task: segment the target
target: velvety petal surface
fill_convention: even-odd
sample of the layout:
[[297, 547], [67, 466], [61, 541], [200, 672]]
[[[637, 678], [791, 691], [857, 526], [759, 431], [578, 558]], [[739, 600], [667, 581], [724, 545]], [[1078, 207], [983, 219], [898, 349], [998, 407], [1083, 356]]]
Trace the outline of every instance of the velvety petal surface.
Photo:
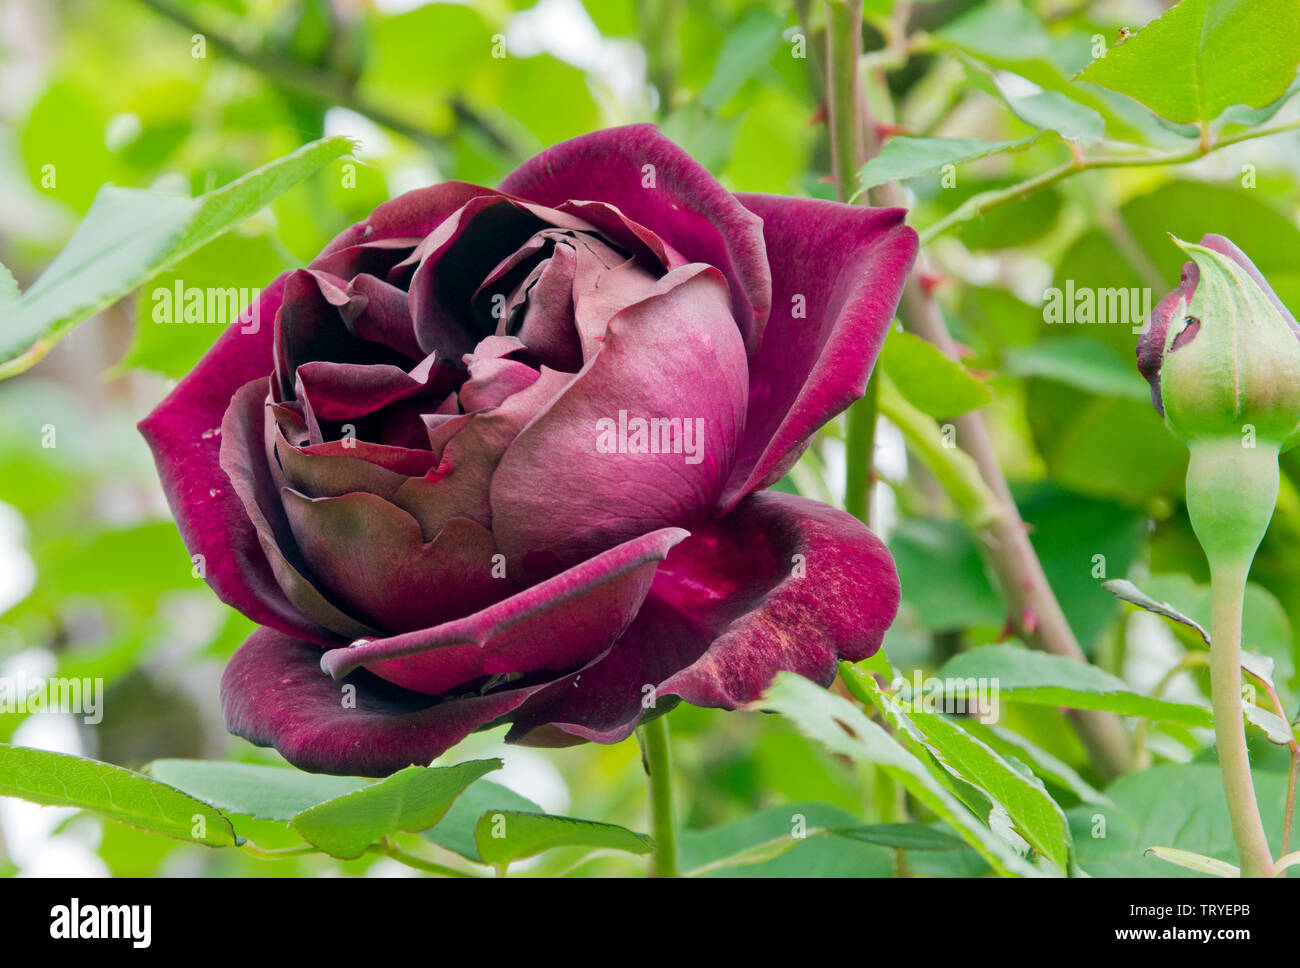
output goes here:
[[647, 695], [659, 706], [678, 697], [698, 706], [735, 708], [756, 702], [779, 671], [793, 671], [826, 686], [835, 678], [837, 660], [859, 661], [878, 650], [899, 606], [900, 588], [892, 557], [882, 542], [853, 516], [813, 501], [780, 492], [767, 491], [752, 495], [728, 515], [700, 529], [674, 549], [658, 570], [651, 590], [635, 621], [602, 660], [539, 691], [512, 716], [511, 741], [525, 740], [536, 730], [544, 746], [553, 744], [550, 726], [582, 738], [610, 744], [628, 736], [645, 714]]
[[688, 532], [670, 527], [630, 541], [466, 618], [403, 635], [357, 642], [325, 653], [320, 666], [338, 678], [364, 666], [389, 681], [420, 692], [438, 694], [482, 676], [521, 674], [542, 670], [565, 671], [580, 667], [605, 651], [612, 645], [637, 613], [655, 575], [656, 566]]
[[[601, 347], [565, 391], [536, 416], [508, 448], [491, 481], [492, 528], [502, 552], [528, 575], [549, 575], [641, 534], [670, 525], [690, 528], [710, 512], [731, 469], [744, 421], [746, 370], [744, 350], [728, 309], [726, 287], [716, 270], [690, 264], [661, 278], [642, 300], [614, 315], [601, 341]], [[633, 419], [645, 427], [638, 446]], [[677, 425], [653, 425], [650, 420], [677, 420]]]
[[292, 765], [307, 771], [344, 775], [385, 776], [410, 765], [425, 765], [472, 733], [516, 709], [532, 691], [527, 688], [438, 700], [396, 687], [361, 669], [339, 682], [320, 671], [320, 648], [310, 643], [264, 627], [253, 634], [229, 661], [221, 681], [221, 703], [227, 729], [257, 745], [275, 747]]
[[900, 209], [874, 209], [779, 196], [743, 194], [737, 197], [763, 220], [773, 281], [773, 308], [763, 339], [750, 368], [748, 416], [738, 458], [719, 508], [725, 513], [747, 494], [777, 482], [799, 458], [814, 432], [864, 393], [868, 377], [891, 322], [918, 247], [916, 232], [902, 223], [906, 213]]

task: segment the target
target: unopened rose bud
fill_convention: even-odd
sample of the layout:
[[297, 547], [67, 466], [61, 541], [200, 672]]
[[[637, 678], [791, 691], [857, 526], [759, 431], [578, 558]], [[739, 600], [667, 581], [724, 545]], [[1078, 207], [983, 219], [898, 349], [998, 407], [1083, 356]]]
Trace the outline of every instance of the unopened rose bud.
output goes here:
[[1190, 255], [1178, 287], [1157, 305], [1138, 340], [1138, 366], [1152, 386], [1153, 400], [1173, 434], [1188, 444], [1190, 455], [1185, 494], [1190, 521], [1215, 574], [1227, 571], [1244, 575], [1267, 528], [1276, 503], [1279, 485], [1278, 454], [1300, 440], [1300, 327], [1247, 256], [1225, 237], [1209, 234], [1196, 244], [1173, 240]]
[[1239, 438], [1248, 427], [1258, 439], [1286, 448], [1300, 423], [1300, 327], [1247, 256], [1225, 237], [1209, 234], [1196, 244], [1173, 240], [1192, 257], [1184, 267], [1180, 285], [1156, 306], [1138, 342], [1138, 366], [1153, 386], [1153, 401], [1173, 433], [1189, 444], [1197, 438], [1231, 436]]

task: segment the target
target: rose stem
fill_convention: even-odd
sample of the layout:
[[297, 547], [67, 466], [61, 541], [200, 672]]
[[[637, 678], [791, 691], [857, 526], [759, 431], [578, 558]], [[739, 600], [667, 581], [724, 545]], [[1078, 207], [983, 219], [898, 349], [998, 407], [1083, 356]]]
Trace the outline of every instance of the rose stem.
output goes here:
[[[955, 418], [958, 445], [974, 458], [985, 481], [996, 496], [1002, 509], [976, 537], [990, 562], [1015, 627], [1027, 643], [1042, 650], [1081, 662], [1087, 661], [1046, 578], [1004, 476], [988, 429], [977, 410]], [[1085, 710], [1069, 710], [1067, 714], [1088, 749], [1093, 766], [1107, 780], [1127, 771], [1132, 761], [1131, 742], [1119, 719], [1111, 714]], [[904, 290], [900, 314], [909, 329], [938, 346], [947, 356], [958, 359], [957, 347], [950, 335], [935, 298], [921, 283], [915, 270]], [[878, 150], [877, 125], [870, 97], [857, 97], [868, 155]], [[896, 181], [870, 190], [872, 205], [906, 208], [906, 199]], [[906, 49], [906, 18], [910, 5], [898, 4], [890, 28], [891, 44]], [[879, 99], [881, 109], [890, 107], [886, 90]], [[863, 401], [850, 408], [849, 421], [862, 405]]]
[[1243, 720], [1241, 667], [1241, 626], [1244, 590], [1249, 565], [1234, 564], [1211, 566], [1211, 641], [1210, 658], [1211, 694], [1217, 750], [1229, 812], [1243, 877], [1272, 877], [1273, 865], [1254, 791]]
[[657, 877], [679, 877], [677, 851], [676, 826], [672, 789], [672, 768], [669, 731], [666, 716], [660, 716], [638, 728], [643, 754], [643, 764], [649, 779], [652, 825], [652, 832], [656, 843], [651, 862], [651, 875]]
[[[838, 200], [846, 203], [854, 196], [858, 172], [867, 156], [860, 72], [862, 21], [862, 3], [843, 0], [828, 0], [825, 4], [826, 24], [826, 98], [833, 178]], [[869, 378], [863, 398], [851, 406], [846, 415], [846, 471], [844, 509], [866, 523], [870, 524], [877, 385], [874, 369]]]

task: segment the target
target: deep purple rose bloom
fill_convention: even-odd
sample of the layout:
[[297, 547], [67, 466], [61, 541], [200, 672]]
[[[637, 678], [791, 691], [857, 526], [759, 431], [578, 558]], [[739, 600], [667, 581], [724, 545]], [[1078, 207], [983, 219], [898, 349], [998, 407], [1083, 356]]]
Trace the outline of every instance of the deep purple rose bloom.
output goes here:
[[222, 678], [222, 706], [230, 730], [308, 770], [374, 776], [429, 762], [473, 731], [509, 721], [509, 741], [539, 745], [618, 741], [678, 701], [728, 709], [754, 702], [781, 669], [830, 684], [838, 661], [873, 654], [898, 609], [898, 580], [888, 549], [852, 516], [806, 499], [764, 489], [784, 476], [819, 427], [861, 395], [918, 247], [902, 213], [775, 196], [733, 195], [652, 126], [599, 131], [554, 147], [523, 165], [496, 190], [453, 182], [405, 193], [340, 235], [305, 269], [281, 275], [142, 424], [184, 539], [218, 595], [262, 626], [237, 652]]

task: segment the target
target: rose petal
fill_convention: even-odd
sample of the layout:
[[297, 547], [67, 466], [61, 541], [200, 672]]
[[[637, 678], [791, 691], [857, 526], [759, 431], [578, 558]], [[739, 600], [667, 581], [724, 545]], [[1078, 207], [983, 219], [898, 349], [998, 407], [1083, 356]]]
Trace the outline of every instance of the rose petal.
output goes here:
[[865, 392], [866, 381], [892, 319], [917, 250], [917, 234], [903, 223], [905, 212], [900, 209], [871, 209], [815, 200], [748, 194], [738, 196], [748, 208], [763, 218], [773, 282], [773, 312], [750, 368], [749, 407], [743, 442], [719, 509], [725, 514], [747, 494], [777, 482], [799, 458], [813, 433]]
[[445, 441], [437, 468], [422, 478], [414, 478], [402, 484], [392, 501], [419, 520], [426, 536], [435, 535], [452, 517], [467, 517], [489, 527], [493, 524], [489, 489], [492, 476], [508, 446], [528, 422], [573, 379], [572, 375], [544, 368], [532, 385], [506, 398], [500, 406], [455, 417], [429, 432], [430, 440]]
[[219, 461], [234, 491], [242, 503], [245, 519], [254, 529], [262, 554], [283, 594], [298, 612], [298, 622], [313, 632], [313, 641], [330, 642], [332, 638], [304, 621], [304, 617], [340, 637], [351, 638], [374, 633], [371, 628], [342, 612], [325, 598], [307, 577], [279, 497], [279, 486], [272, 462], [268, 460], [268, 437], [274, 440], [266, 425], [267, 381], [266, 377], [248, 382], [235, 393], [222, 424]]
[[[492, 528], [508, 561], [532, 575], [552, 574], [640, 534], [672, 524], [687, 527], [709, 515], [729, 472], [743, 427], [746, 372], [744, 351], [730, 314], [725, 285], [719, 274], [709, 267], [694, 265], [675, 270], [659, 281], [642, 301], [621, 311], [611, 321], [601, 349], [570, 384], [510, 445], [491, 479]], [[623, 414], [631, 420], [676, 419], [678, 432], [688, 429], [696, 437], [688, 454], [683, 432], [675, 437], [676, 453], [658, 435], [654, 443], [661, 453], [600, 452], [602, 440], [618, 448], [617, 429]], [[627, 452], [638, 443], [629, 433]]]
[[497, 550], [490, 531], [469, 519], [453, 518], [432, 541], [425, 542], [419, 523], [410, 515], [377, 495], [359, 492], [328, 498], [309, 498], [287, 487], [283, 494], [284, 506], [296, 543], [314, 579], [331, 601], [376, 629], [396, 633], [428, 628], [488, 607], [516, 590], [512, 583], [491, 576]]
[[[256, 378], [264, 382], [273, 365], [271, 320], [278, 311], [288, 273], [267, 286], [255, 307], [250, 307], [227, 329], [194, 368], [138, 426], [152, 450], [167, 499], [190, 555], [202, 556], [205, 579], [220, 599], [259, 623], [317, 643], [334, 642], [334, 636], [306, 618], [291, 604], [277, 583], [243, 503], [220, 464], [221, 432], [224, 416], [237, 390]], [[264, 323], [252, 332], [254, 314]]]
[[363, 273], [352, 277], [348, 285], [349, 304], [340, 311], [345, 324], [352, 333], [360, 338], [392, 347], [414, 361], [425, 357], [416, 340], [407, 292], [373, 275]]
[[606, 656], [589, 668], [544, 687], [515, 713], [508, 741], [531, 741], [531, 732], [550, 726], [585, 739], [611, 744], [627, 737], [646, 714], [647, 698], [660, 710], [677, 696], [697, 706], [736, 708], [758, 700], [778, 671], [793, 671], [826, 686], [835, 678], [837, 660], [858, 661], [876, 652], [897, 611], [900, 589], [892, 558], [881, 541], [852, 516], [810, 500], [768, 490], [750, 496], [730, 514], [700, 529], [668, 555], [637, 618]]
[[666, 528], [628, 542], [470, 616], [427, 629], [331, 650], [322, 656], [321, 667], [338, 678], [364, 666], [387, 680], [417, 691], [438, 694], [482, 676], [536, 672], [542, 670], [565, 671], [580, 667], [608, 649], [634, 618], [650, 586], [658, 562], [689, 533], [679, 528]]
[[596, 201], [612, 204], [627, 218], [649, 229], [689, 260], [716, 266], [730, 285], [733, 310], [749, 353], [759, 346], [771, 303], [771, 285], [761, 224], [758, 219], [717, 182], [712, 175], [652, 125], [640, 124], [594, 132], [556, 145], [524, 163], [501, 183], [502, 190], [554, 208], [569, 202]]
[[532, 693], [525, 688], [437, 701], [390, 684], [361, 669], [338, 683], [320, 670], [320, 649], [308, 642], [262, 627], [241, 646], [225, 669], [221, 684], [221, 703], [227, 729], [257, 745], [274, 747], [292, 764], [303, 771], [381, 777], [411, 765], [426, 765], [469, 735], [508, 714]]

